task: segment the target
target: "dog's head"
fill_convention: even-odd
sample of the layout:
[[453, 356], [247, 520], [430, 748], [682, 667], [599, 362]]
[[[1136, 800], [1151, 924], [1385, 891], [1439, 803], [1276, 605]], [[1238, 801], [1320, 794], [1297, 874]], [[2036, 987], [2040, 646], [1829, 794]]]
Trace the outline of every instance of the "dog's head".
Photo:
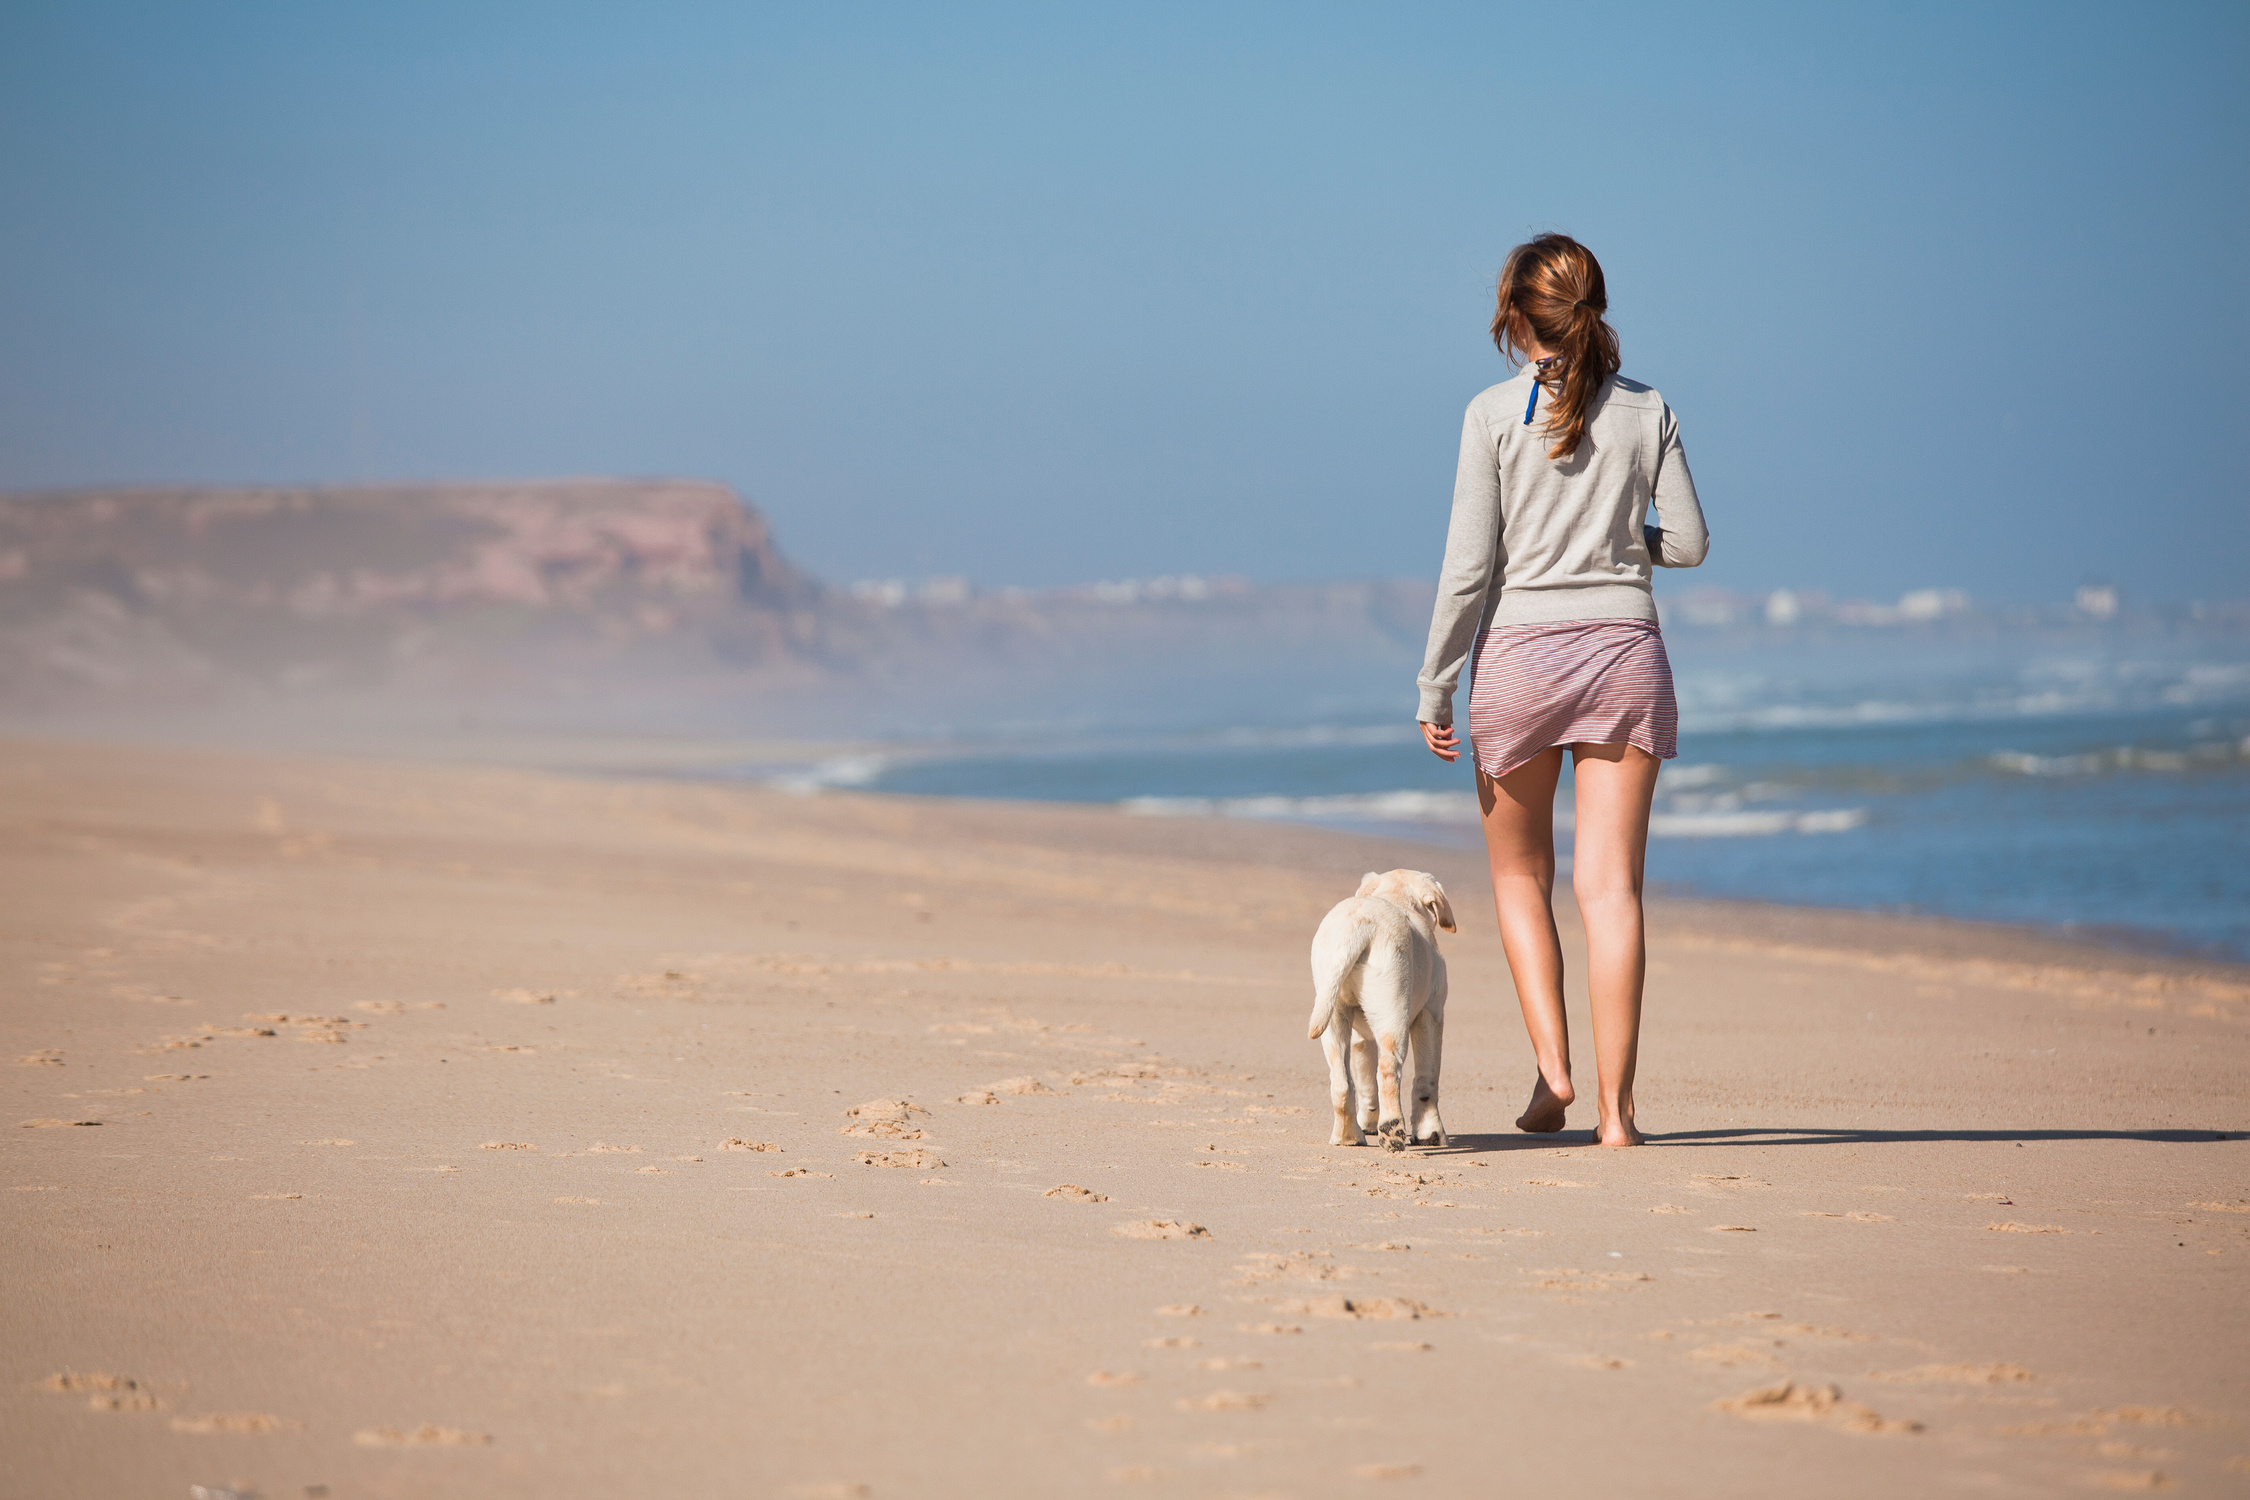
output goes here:
[[1355, 895], [1383, 899], [1404, 909], [1419, 908], [1427, 912], [1441, 929], [1448, 932], [1457, 932], [1456, 922], [1446, 894], [1437, 879], [1428, 873], [1403, 869], [1397, 869], [1384, 873], [1371, 872], [1365, 875]]

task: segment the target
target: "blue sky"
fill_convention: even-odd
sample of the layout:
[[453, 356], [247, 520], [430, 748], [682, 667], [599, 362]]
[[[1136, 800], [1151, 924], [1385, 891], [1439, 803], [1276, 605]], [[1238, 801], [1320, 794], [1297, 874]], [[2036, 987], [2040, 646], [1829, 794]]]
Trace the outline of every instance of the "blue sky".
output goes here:
[[1464, 401], [1507, 373], [1484, 338], [1492, 279], [1509, 244], [1550, 226], [1585, 239], [1605, 261], [1628, 372], [1659, 386], [1678, 410], [1716, 540], [1701, 582], [1883, 596], [1935, 584], [2002, 601], [2056, 600], [2093, 575], [2152, 600], [2243, 597], [2245, 340], [2250, 288], [2250, 9], [2239, 5], [1318, 6], [14, 4], [0, 12], [0, 487], [603, 473], [712, 475], [766, 508], [790, 553], [827, 578], [963, 573], [990, 585], [1198, 571], [1277, 579], [1435, 573]]

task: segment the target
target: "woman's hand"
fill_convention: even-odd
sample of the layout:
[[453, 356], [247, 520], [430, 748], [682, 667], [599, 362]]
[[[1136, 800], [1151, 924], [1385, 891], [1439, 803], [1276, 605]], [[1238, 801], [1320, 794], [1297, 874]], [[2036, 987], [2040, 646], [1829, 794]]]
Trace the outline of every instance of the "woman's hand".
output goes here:
[[1432, 753], [1441, 759], [1450, 762], [1457, 760], [1459, 754], [1458, 741], [1454, 728], [1450, 725], [1438, 725], [1424, 722], [1419, 725], [1428, 747]]

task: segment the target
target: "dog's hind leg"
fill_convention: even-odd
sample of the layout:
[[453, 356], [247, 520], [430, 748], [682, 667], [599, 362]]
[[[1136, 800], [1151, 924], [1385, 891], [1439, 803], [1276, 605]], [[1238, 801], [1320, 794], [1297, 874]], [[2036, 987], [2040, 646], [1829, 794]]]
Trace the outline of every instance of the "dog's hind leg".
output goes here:
[[1331, 1144], [1339, 1146], [1361, 1146], [1365, 1143], [1357, 1117], [1354, 1095], [1352, 1057], [1353, 1040], [1347, 1019], [1339, 1013], [1322, 1035], [1322, 1045], [1329, 1069], [1330, 1091], [1335, 1114]]
[[1378, 1131], [1386, 1148], [1393, 1151], [1403, 1151], [1407, 1142], [1407, 1127], [1402, 1113], [1403, 1093], [1412, 1086], [1404, 1078], [1407, 1038], [1395, 1032], [1385, 1032], [1377, 1035]]
[[1378, 1117], [1377, 1058], [1375, 1041], [1363, 1015], [1354, 1015], [1357, 1035], [1350, 1039], [1350, 1055], [1351, 1075], [1356, 1089], [1356, 1108], [1361, 1129], [1370, 1135], [1377, 1129]]
[[1439, 1081], [1442, 1047], [1443, 1018], [1442, 1007], [1432, 1006], [1415, 1019], [1411, 1027], [1412, 1079], [1412, 1138], [1415, 1143], [1444, 1146], [1447, 1141], [1439, 1110]]

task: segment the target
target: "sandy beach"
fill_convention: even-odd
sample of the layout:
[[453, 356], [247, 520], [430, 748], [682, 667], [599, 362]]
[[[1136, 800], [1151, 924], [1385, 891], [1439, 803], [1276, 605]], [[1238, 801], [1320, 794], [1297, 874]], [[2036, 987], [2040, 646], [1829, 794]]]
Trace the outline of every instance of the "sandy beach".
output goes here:
[[[2125, 953], [1964, 924], [1675, 900], [1654, 905], [1637, 1152], [1513, 1131], [1533, 1074], [1476, 858], [1301, 828], [1033, 805], [904, 800], [483, 768], [19, 741], [0, 742], [0, 989], [7, 1085], [0, 1490], [19, 1496], [568, 1496], [1466, 1496], [1622, 1488], [1644, 1495], [2048, 1495], [2095, 1488], [2250, 1491], [2250, 970]], [[1433, 870], [1458, 908], [1443, 1099], [1452, 1145], [1402, 1154], [1328, 1147], [1324, 1067], [1304, 1032], [1309, 934], [1365, 869]], [[1582, 1096], [1594, 1062], [1578, 990], [1572, 1015]]]

